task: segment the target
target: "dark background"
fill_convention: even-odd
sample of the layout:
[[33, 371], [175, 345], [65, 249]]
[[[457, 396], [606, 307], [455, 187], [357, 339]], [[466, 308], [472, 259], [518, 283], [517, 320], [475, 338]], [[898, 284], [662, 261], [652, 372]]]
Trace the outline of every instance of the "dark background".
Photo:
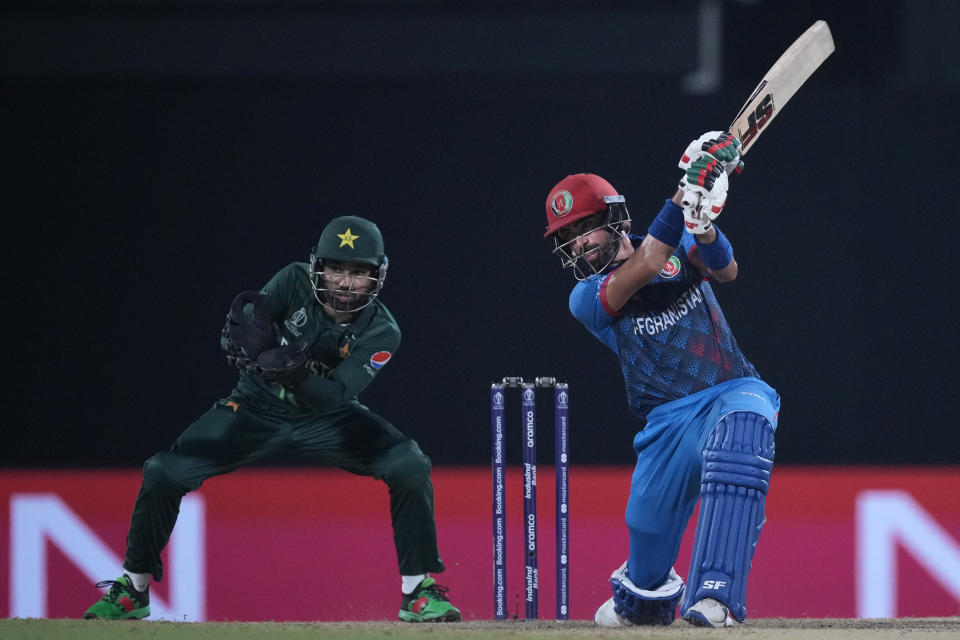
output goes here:
[[[403, 346], [363, 399], [422, 445], [436, 464], [486, 464], [489, 459], [489, 382], [504, 375], [554, 375], [571, 383], [572, 457], [574, 464], [631, 463], [633, 432], [617, 360], [570, 317], [565, 300], [573, 282], [542, 237], [549, 187], [569, 173], [588, 171], [606, 176], [625, 196], [638, 227], [643, 230], [677, 183], [676, 161], [688, 141], [706, 130], [724, 128], [771, 63], [815, 18], [829, 21], [838, 50], [797, 94], [750, 154], [720, 223], [735, 245], [741, 277], [715, 289], [744, 351], [783, 398], [776, 457], [780, 463], [957, 463], [955, 270], [960, 99], [960, 4], [951, 0], [831, 2], [388, 1], [102, 1], [5, 3], [0, 11], [0, 116], [5, 163], [3, 192], [8, 380], [1, 465], [12, 467], [103, 467], [139, 465], [233, 387], [234, 377], [219, 351], [218, 336], [229, 301], [241, 290], [259, 287], [288, 261], [304, 260], [328, 219], [349, 213], [373, 218], [383, 230], [391, 266], [383, 298], [404, 330]], [[697, 66], [713, 67], [712, 83], [689, 85]], [[721, 34], [713, 54], [705, 31]], [[552, 419], [543, 403], [544, 440]]]

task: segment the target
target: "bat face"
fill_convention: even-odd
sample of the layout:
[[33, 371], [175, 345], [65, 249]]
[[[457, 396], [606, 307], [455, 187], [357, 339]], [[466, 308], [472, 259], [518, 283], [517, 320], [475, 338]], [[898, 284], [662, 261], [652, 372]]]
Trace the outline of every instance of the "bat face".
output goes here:
[[[759, 134], [761, 130], [773, 117], [776, 108], [773, 93], [764, 93], [760, 99], [754, 103], [752, 99], [747, 106], [756, 105], [741, 121], [742, 111], [735, 121], [736, 128], [730, 130], [742, 142], [741, 154], [745, 154]], [[765, 88], [766, 82], [764, 81], [759, 89]]]
[[728, 130], [739, 138], [742, 144], [741, 155], [745, 155], [768, 125], [800, 87], [835, 49], [833, 38], [826, 22], [820, 20], [807, 29], [777, 60], [754, 90], [734, 119]]

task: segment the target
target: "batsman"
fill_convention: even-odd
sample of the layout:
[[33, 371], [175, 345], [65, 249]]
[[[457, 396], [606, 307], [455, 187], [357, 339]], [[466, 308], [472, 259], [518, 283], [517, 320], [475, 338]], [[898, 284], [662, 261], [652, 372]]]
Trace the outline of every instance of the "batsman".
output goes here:
[[307, 263], [293, 262], [276, 273], [260, 291], [243, 291], [232, 301], [220, 341], [228, 362], [239, 370], [237, 386], [181, 434], [169, 450], [147, 459], [129, 530], [122, 576], [96, 585], [107, 593], [86, 611], [83, 618], [137, 619], [149, 616], [149, 584], [164, 577], [160, 554], [172, 533], [183, 496], [211, 477], [228, 473], [272, 454], [297, 453], [313, 463], [383, 480], [390, 493], [390, 510], [401, 583], [399, 620], [409, 622], [458, 622], [462, 615], [430, 574], [445, 571], [437, 545], [430, 460], [415, 442], [357, 400], [359, 394], [375, 379], [397, 351], [401, 335], [397, 323], [379, 298], [389, 268], [381, 233], [375, 224], [359, 216], [336, 217], [325, 227]]
[[[765, 518], [764, 508], [774, 456], [774, 437], [781, 400], [775, 390], [765, 383], [739, 347], [714, 295], [712, 284], [734, 281], [739, 270], [730, 241], [714, 222], [726, 204], [729, 174], [740, 171], [740, 142], [729, 133], [713, 130], [691, 142], [682, 155], [680, 186], [651, 222], [645, 235], [633, 235], [625, 200], [608, 181], [594, 174], [570, 174], [550, 190], [546, 203], [547, 237], [552, 237], [564, 267], [572, 269], [578, 281], [569, 297], [570, 312], [619, 359], [629, 406], [641, 426], [632, 442], [637, 458], [626, 509], [629, 558], [611, 574], [612, 596], [597, 609], [594, 621], [601, 626], [666, 625], [673, 623], [679, 605], [683, 619], [698, 626], [727, 627], [745, 620], [747, 577]], [[687, 585], [673, 569], [683, 533], [699, 500], [700, 508]]]

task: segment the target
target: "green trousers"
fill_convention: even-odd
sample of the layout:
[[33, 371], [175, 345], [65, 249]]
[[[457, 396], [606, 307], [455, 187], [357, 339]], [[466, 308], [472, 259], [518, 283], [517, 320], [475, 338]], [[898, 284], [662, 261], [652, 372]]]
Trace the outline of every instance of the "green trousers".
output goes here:
[[407, 438], [391, 424], [356, 402], [327, 413], [307, 416], [283, 415], [243, 398], [233, 397], [218, 402], [183, 432], [169, 451], [156, 454], [144, 463], [142, 484], [133, 510], [124, 565], [127, 571], [152, 574], [155, 580], [162, 580], [161, 550], [166, 546], [178, 516], [180, 503], [185, 493], [198, 489], [206, 478], [228, 473], [272, 454], [296, 453], [319, 465], [338, 467], [352, 473], [382, 479], [389, 489], [391, 517], [400, 575], [414, 575], [445, 570], [438, 552], [433, 506], [433, 485], [430, 477], [431, 463], [414, 440]]

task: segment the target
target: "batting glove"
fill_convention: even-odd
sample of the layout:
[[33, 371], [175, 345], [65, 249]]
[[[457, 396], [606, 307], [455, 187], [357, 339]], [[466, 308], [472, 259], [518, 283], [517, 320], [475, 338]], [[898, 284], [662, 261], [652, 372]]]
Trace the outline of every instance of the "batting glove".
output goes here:
[[729, 184], [727, 174], [716, 158], [706, 152], [699, 152], [699, 156], [690, 163], [682, 177], [679, 186], [682, 191], [681, 204], [683, 212], [686, 230], [690, 233], [697, 235], [707, 232], [712, 226], [712, 221], [716, 219], [724, 208]]
[[690, 143], [684, 152], [678, 165], [682, 169], [686, 170], [702, 151], [713, 155], [721, 164], [728, 175], [742, 172], [744, 164], [740, 157], [741, 141], [731, 133], [719, 131], [711, 131], [704, 134]]

